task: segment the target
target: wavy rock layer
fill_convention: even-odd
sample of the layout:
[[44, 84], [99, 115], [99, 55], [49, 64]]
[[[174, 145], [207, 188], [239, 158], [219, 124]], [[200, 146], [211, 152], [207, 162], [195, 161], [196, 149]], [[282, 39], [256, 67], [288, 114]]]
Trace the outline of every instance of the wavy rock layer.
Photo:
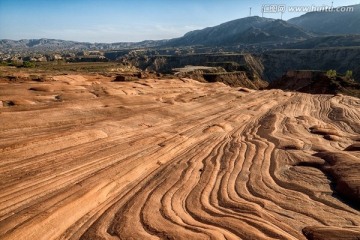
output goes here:
[[360, 211], [355, 203], [359, 200], [360, 152], [358, 147], [360, 128], [360, 100], [352, 97], [287, 93], [280, 90], [257, 91], [231, 88], [219, 83], [205, 84], [190, 80], [143, 80], [136, 82], [117, 83], [103, 77], [63, 75], [46, 82], [0, 82], [0, 96], [4, 106], [0, 110], [0, 239], [240, 239], [334, 239], [342, 232], [352, 240], [360, 236]]

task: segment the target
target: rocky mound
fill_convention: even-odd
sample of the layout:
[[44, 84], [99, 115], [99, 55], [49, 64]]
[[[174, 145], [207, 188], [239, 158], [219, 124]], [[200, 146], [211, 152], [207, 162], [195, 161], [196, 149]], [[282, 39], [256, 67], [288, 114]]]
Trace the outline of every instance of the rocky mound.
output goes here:
[[226, 70], [220, 67], [215, 67], [193, 66], [187, 66], [183, 68], [177, 68], [173, 69], [175, 76], [182, 78], [189, 78], [197, 80], [201, 82], [219, 82], [224, 83], [232, 87], [243, 87], [253, 89], [261, 89], [267, 87], [268, 83], [262, 80], [255, 76], [249, 75], [249, 72], [242, 71], [226, 72]]
[[232, 87], [243, 87], [253, 89], [260, 89], [264, 88], [268, 86], [268, 83], [259, 79], [251, 79], [247, 76], [246, 72], [221, 72], [219, 73], [208, 73], [203, 75], [204, 79], [208, 82], [221, 82]]
[[153, 72], [146, 72], [140, 71], [142, 72], [130, 72], [118, 73], [113, 81], [115, 82], [119, 82], [134, 81], [147, 78], [156, 78], [162, 76], [159, 74], [157, 74]]

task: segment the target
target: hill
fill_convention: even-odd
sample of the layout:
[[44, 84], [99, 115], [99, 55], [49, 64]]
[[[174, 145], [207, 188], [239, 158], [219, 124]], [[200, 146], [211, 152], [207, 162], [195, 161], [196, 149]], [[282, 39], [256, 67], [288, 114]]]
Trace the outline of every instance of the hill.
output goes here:
[[350, 12], [313, 12], [307, 13], [299, 17], [293, 18], [287, 21], [288, 23], [296, 25], [305, 29], [309, 31], [334, 35], [341, 34], [360, 34], [360, 4], [356, 5], [350, 6], [347, 7], [353, 7], [354, 11]]

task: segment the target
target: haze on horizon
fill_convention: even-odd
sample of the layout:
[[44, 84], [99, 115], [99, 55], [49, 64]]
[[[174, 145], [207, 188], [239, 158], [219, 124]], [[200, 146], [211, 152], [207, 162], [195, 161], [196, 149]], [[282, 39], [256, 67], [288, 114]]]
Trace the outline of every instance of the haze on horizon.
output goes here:
[[[146, 40], [158, 40], [179, 37], [190, 31], [220, 24], [232, 20], [249, 16], [252, 7], [252, 16], [261, 16], [261, 9], [264, 4], [285, 4], [289, 6], [313, 6], [332, 5], [331, 0], [327, 1], [320, 0], [308, 1], [293, 0], [281, 2], [265, 0], [261, 1], [220, 0], [154, 0], [150, 1], [144, 0], [131, 1], [127, 0], [50, 0], [0, 0], [0, 39], [11, 39], [15, 40], [24, 39], [50, 38], [76, 41], [109, 43], [114, 42], [136, 42]], [[334, 1], [333, 6], [342, 6], [358, 4], [356, 0], [346, 0], [342, 1]], [[304, 14], [304, 12], [293, 13], [285, 12], [283, 16], [284, 20]], [[281, 15], [267, 13], [264, 17], [280, 19]]]

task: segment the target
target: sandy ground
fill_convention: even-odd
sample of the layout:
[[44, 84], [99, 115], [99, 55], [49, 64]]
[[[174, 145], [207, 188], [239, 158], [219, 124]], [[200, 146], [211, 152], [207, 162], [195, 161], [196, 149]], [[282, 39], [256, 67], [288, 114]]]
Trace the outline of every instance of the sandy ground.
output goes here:
[[309, 239], [336, 239], [339, 234], [353, 239], [360, 234], [360, 213], [356, 203], [359, 199], [360, 158], [360, 100], [353, 97], [289, 93], [278, 90], [258, 91], [231, 88], [220, 83], [206, 84], [187, 79], [179, 80], [155, 80], [151, 79], [125, 83], [111, 82], [111, 78], [93, 75], [60, 75], [50, 77], [43, 83], [20, 78], [0, 81], [0, 194], [0, 239], [112, 239], [306, 239], [304, 232]]

